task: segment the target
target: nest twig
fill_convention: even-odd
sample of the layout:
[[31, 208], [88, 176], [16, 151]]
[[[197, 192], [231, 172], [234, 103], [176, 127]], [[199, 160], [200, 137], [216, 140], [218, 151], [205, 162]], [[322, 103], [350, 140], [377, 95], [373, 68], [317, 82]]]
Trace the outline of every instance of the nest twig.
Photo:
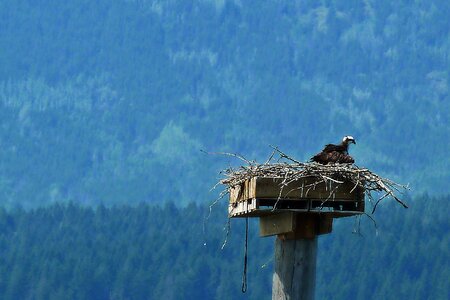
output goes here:
[[[276, 147], [272, 147], [273, 151], [269, 158], [264, 164], [259, 164], [254, 161], [250, 161], [236, 154], [224, 153], [219, 153], [236, 157], [246, 162], [247, 164], [236, 169], [229, 168], [221, 172], [226, 176], [217, 183], [226, 185], [228, 191], [233, 187], [241, 184], [252, 177], [275, 177], [282, 178], [281, 187], [282, 188], [293, 182], [303, 178], [310, 177], [316, 178], [315, 182], [301, 188], [309, 189], [318, 184], [323, 183], [328, 184], [332, 182], [340, 184], [344, 182], [350, 182], [354, 184], [352, 191], [358, 187], [362, 187], [369, 200], [374, 203], [372, 214], [374, 213], [378, 205], [382, 200], [390, 197], [407, 209], [408, 206], [397, 196], [409, 187], [380, 176], [372, 172], [366, 168], [360, 168], [353, 164], [332, 164], [324, 165], [313, 162], [301, 162], [287, 155]], [[383, 194], [375, 201], [373, 195], [375, 192]], [[333, 193], [330, 190], [330, 198]]]

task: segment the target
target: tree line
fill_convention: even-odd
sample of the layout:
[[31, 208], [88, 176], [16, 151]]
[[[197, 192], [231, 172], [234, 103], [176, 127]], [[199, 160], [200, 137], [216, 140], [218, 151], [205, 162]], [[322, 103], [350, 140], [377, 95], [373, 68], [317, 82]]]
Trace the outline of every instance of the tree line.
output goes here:
[[[231, 219], [231, 230], [227, 237], [226, 205], [219, 203], [208, 218], [209, 206], [192, 203], [182, 209], [171, 203], [161, 206], [142, 204], [92, 208], [70, 203], [52, 205], [31, 210], [16, 209], [12, 210], [0, 209], [0, 298], [9, 299], [270, 299], [273, 267], [273, 238], [258, 238], [258, 221], [250, 221], [249, 243], [248, 290], [246, 294], [241, 293], [245, 231], [243, 220]], [[386, 203], [378, 207], [375, 217], [377, 228], [368, 218], [356, 219], [352, 218], [335, 221], [333, 233], [319, 238], [316, 295], [318, 299], [446, 299], [450, 288], [445, 278], [449, 278], [449, 221], [447, 217], [449, 196], [435, 198], [424, 195], [409, 200], [410, 208], [406, 210], [393, 203]]]

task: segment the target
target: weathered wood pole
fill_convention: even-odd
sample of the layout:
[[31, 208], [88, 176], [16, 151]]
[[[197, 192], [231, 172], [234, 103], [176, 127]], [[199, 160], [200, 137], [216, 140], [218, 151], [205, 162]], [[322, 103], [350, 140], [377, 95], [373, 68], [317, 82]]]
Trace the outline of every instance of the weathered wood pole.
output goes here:
[[309, 239], [283, 239], [278, 236], [275, 242], [275, 256], [272, 295], [272, 299], [300, 300], [314, 299], [316, 265], [317, 247], [317, 236]]

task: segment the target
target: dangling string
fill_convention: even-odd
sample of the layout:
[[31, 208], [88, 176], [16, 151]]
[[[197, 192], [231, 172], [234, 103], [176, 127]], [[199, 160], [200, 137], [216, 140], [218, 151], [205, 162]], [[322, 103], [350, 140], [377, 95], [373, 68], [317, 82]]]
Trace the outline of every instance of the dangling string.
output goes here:
[[247, 289], [247, 272], [248, 248], [248, 215], [246, 218], [246, 222], [245, 241], [244, 260], [244, 267], [242, 281], [242, 293], [245, 293]]

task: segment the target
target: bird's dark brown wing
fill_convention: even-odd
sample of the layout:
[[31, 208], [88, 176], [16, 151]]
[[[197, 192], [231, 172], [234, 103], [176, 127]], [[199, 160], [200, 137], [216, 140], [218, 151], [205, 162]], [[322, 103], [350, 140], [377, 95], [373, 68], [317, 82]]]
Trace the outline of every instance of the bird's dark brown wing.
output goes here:
[[333, 151], [329, 152], [322, 151], [311, 158], [311, 160], [322, 164], [335, 163], [354, 163], [354, 159], [350, 156], [347, 154], [342, 153], [337, 151]]
[[322, 151], [322, 152], [326, 152], [329, 153], [335, 151], [340, 152], [344, 152], [346, 150], [344, 146], [343, 145], [327, 144]]
[[312, 161], [322, 164], [326, 164], [328, 163], [328, 159], [329, 153], [325, 152], [322, 151], [311, 158], [311, 162]]
[[354, 159], [349, 155], [344, 153], [334, 151], [334, 152], [329, 153], [328, 160], [329, 162], [338, 163], [354, 163]]

